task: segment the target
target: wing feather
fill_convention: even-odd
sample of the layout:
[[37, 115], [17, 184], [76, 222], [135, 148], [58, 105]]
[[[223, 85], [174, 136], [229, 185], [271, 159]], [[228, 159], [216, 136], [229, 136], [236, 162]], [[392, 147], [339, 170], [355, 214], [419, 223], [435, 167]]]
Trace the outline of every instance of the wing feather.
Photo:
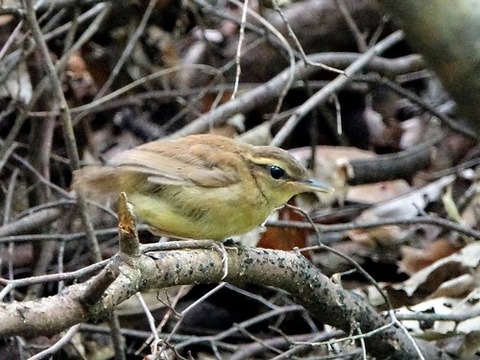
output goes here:
[[111, 159], [109, 164], [125, 171], [144, 174], [148, 176], [147, 180], [153, 184], [164, 185], [179, 185], [186, 186], [199, 185], [207, 187], [224, 187], [237, 183], [239, 179], [234, 167], [235, 162], [230, 153], [214, 148], [208, 144], [192, 144], [188, 148], [177, 146], [172, 140], [168, 145], [160, 142], [146, 144], [120, 153]]

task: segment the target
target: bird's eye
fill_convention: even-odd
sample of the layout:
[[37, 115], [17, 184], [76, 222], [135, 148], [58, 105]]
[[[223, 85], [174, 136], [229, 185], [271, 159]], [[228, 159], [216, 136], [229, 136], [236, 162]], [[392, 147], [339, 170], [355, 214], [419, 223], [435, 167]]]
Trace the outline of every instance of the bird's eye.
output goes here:
[[285, 174], [285, 170], [280, 167], [275, 165], [271, 165], [268, 167], [270, 171], [270, 175], [275, 179], [279, 179], [283, 177]]

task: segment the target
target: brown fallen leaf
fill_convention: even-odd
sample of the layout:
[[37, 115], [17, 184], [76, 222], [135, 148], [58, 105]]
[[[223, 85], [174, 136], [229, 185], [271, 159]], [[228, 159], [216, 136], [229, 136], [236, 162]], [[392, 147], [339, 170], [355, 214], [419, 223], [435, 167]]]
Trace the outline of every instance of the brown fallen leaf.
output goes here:
[[438, 260], [456, 252], [457, 250], [451, 243], [444, 239], [438, 239], [438, 240], [428, 243], [424, 249], [421, 249], [408, 246], [403, 246], [401, 249], [402, 258], [399, 264], [399, 270], [409, 275], [411, 275], [428, 266]]

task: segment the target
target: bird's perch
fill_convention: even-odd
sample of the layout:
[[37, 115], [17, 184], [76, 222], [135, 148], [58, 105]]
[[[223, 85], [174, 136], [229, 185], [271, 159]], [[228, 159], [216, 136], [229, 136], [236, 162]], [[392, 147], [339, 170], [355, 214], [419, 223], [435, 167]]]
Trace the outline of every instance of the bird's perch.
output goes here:
[[[20, 335], [24, 336], [53, 335], [81, 322], [103, 319], [121, 303], [137, 292], [152, 288], [164, 288], [177, 285], [217, 283], [223, 276], [222, 254], [216, 250], [208, 247], [209, 241], [200, 241], [201, 248], [178, 249], [186, 245], [191, 246], [193, 242], [177, 242], [140, 246], [131, 207], [127, 206], [126, 198], [123, 194], [120, 198], [120, 252], [111, 258], [105, 269], [84, 283], [69, 286], [60, 294], [39, 300], [6, 304], [0, 304], [0, 335], [5, 336]], [[361, 298], [352, 294], [331, 281], [301, 255], [290, 252], [239, 247], [241, 248], [227, 248], [228, 258], [228, 274], [225, 281], [235, 284], [258, 284], [277, 287], [286, 290], [318, 320], [343, 330], [348, 333], [365, 334], [370, 333], [365, 339], [368, 353], [380, 358], [409, 359], [418, 357], [417, 348], [427, 359], [449, 359], [446, 355], [427, 342], [417, 341], [415, 346], [412, 340], [387, 317], [380, 315]], [[383, 326], [387, 327], [381, 331], [373, 331]]]

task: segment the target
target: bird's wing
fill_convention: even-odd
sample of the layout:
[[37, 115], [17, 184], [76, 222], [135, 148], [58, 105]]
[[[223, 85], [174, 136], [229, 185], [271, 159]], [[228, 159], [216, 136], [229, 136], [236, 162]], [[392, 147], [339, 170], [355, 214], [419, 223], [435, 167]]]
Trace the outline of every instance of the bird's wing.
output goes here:
[[[238, 182], [238, 175], [229, 167], [218, 167], [216, 159], [219, 155], [218, 150], [214, 151], [212, 148], [205, 144], [196, 145], [191, 147], [185, 153], [185, 149], [177, 149], [170, 147], [164, 147], [159, 144], [151, 147], [150, 143], [120, 153], [111, 159], [110, 164], [126, 171], [144, 174], [148, 176], [148, 181], [155, 184], [164, 185], [177, 185], [188, 186], [199, 185], [209, 187], [224, 187]], [[184, 153], [175, 153], [175, 150], [184, 151]]]
[[159, 154], [134, 148], [118, 154], [109, 161], [109, 165], [116, 167], [120, 170], [133, 173], [144, 174], [149, 178], [155, 178], [154, 183], [168, 185], [190, 185], [187, 180], [180, 176], [178, 169], [180, 165], [174, 161]]

